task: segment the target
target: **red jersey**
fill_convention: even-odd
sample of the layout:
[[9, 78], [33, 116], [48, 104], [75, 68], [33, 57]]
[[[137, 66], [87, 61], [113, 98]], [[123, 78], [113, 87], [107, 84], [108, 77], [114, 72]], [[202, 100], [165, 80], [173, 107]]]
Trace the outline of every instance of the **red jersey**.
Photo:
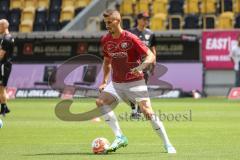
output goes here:
[[142, 57], [147, 55], [148, 48], [146, 46], [138, 37], [131, 33], [127, 31], [123, 31], [120, 36], [119, 38], [113, 38], [111, 34], [109, 33], [102, 37], [101, 40], [101, 44], [104, 56], [109, 58], [111, 59], [112, 71], [112, 81], [117, 83], [121, 83], [134, 81], [143, 79], [143, 74], [139, 76], [134, 75], [131, 73], [131, 69], [136, 67], [140, 65], [142, 61]]

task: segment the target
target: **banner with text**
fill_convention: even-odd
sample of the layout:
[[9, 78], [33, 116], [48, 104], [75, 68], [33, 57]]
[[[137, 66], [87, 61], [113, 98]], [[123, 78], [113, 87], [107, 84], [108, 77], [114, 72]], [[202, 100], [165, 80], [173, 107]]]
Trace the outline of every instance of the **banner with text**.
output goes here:
[[207, 31], [202, 33], [202, 55], [203, 63], [206, 69], [233, 69], [233, 65], [234, 65], [229, 55], [230, 55], [231, 50], [234, 45], [237, 45], [237, 37], [240, 32], [238, 31]]

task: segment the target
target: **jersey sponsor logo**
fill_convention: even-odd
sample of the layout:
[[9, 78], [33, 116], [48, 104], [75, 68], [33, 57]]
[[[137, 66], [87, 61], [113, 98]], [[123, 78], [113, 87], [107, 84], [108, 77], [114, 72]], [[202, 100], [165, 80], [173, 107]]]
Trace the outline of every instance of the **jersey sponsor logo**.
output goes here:
[[117, 43], [110, 41], [106, 43], [103, 48], [104, 52], [108, 52], [106, 53], [112, 52], [116, 52], [118, 48], [117, 45], [118, 47]]
[[113, 58], [123, 58], [127, 57], [127, 53], [125, 52], [109, 52], [108, 55]]

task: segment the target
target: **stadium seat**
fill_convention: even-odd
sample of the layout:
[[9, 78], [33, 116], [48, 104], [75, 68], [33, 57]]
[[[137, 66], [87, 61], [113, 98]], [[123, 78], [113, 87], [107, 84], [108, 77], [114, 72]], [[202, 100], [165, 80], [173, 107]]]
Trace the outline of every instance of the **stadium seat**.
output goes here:
[[50, 3], [50, 12], [60, 12], [61, 10], [61, 2], [63, 1], [59, 0], [51, 0]]
[[215, 14], [217, 9], [217, 0], [202, 0], [201, 3], [201, 13], [206, 14]]
[[233, 9], [236, 14], [240, 13], [240, 0], [235, 0], [233, 5]]
[[136, 3], [136, 1], [134, 0], [123, 0], [120, 6], [120, 13], [123, 15], [130, 15], [134, 14], [134, 7]]
[[168, 26], [170, 27], [167, 27], [171, 30], [172, 29], [182, 29], [183, 19], [182, 21], [182, 16], [178, 15], [172, 15], [170, 16], [169, 17], [169, 25]]
[[10, 5], [10, 1], [8, 0], [1, 0], [0, 3], [0, 12], [3, 13], [3, 12], [6, 13], [9, 11]]
[[23, 0], [11, 0], [10, 5], [10, 9], [17, 8], [18, 8], [22, 9], [23, 7]]
[[38, 0], [37, 3], [37, 8], [49, 8], [49, 0]]
[[97, 70], [97, 66], [95, 65], [87, 65], [83, 67], [83, 72], [81, 81], [73, 83], [75, 84], [73, 85], [91, 85], [95, 83], [96, 82]]
[[57, 66], [51, 66], [49, 65], [48, 67], [48, 65], [44, 67], [44, 71], [42, 81], [38, 82], [39, 81], [35, 82], [34, 83], [35, 86], [42, 85], [49, 85], [49, 79], [51, 78], [51, 81], [50, 82], [55, 82], [56, 80], [56, 75], [55, 77], [57, 70]]
[[162, 13], [161, 13], [154, 15], [150, 20], [150, 29], [152, 29], [154, 31], [161, 30], [165, 30], [166, 28], [167, 19], [167, 15]]
[[75, 5], [75, 0], [62, 0], [62, 8], [69, 7], [74, 7]]
[[233, 11], [233, 1], [231, 0], [220, 0], [220, 11], [221, 13], [229, 11]]
[[217, 28], [222, 29], [232, 29], [234, 25], [234, 13], [232, 12], [225, 12], [223, 13], [218, 17]]
[[30, 20], [23, 20], [25, 21], [21, 21], [20, 28], [20, 32], [25, 32], [29, 33], [32, 32], [33, 24], [34, 23]]
[[15, 32], [19, 31], [19, 26], [21, 18], [21, 11], [18, 7], [18, 9], [13, 9], [9, 11], [9, 15], [8, 20], [10, 25], [9, 26], [9, 30], [12, 31], [17, 31]]
[[36, 11], [35, 20], [34, 22], [33, 31], [44, 31], [45, 29], [45, 25], [47, 21], [47, 9], [39, 8], [41, 9], [39, 9]]
[[233, 27], [237, 28], [240, 28], [240, 14], [238, 14], [235, 19], [235, 26]]
[[8, 17], [8, 13], [6, 12], [0, 12], [0, 19], [7, 19]]
[[50, 12], [48, 19], [47, 26], [47, 30], [50, 31], [56, 31], [60, 29], [59, 19], [60, 15], [60, 13], [59, 12]]
[[24, 0], [23, 2], [24, 6], [23, 4], [24, 8], [22, 9], [29, 8], [34, 8], [35, 9], [37, 5], [37, 0]]
[[149, 8], [151, 1], [152, 0], [138, 0], [136, 4], [136, 8], [137, 14], [143, 12], [148, 12], [149, 14]]
[[204, 15], [203, 18], [203, 29], [214, 29], [216, 25], [216, 16], [214, 15]]
[[200, 25], [199, 22], [199, 16], [194, 14], [189, 14], [191, 15], [186, 15], [184, 18], [184, 29], [198, 29]]
[[25, 20], [29, 20], [34, 21], [35, 15], [35, 9], [33, 8], [24, 8], [24, 10], [22, 12], [21, 21]]
[[70, 7], [64, 7], [61, 12], [60, 21], [60, 22], [64, 21], [68, 20], [66, 21], [72, 20], [72, 19], [74, 16], [74, 7], [72, 6], [73, 7], [68, 6]]
[[133, 18], [130, 16], [123, 16], [122, 19], [122, 25], [123, 29], [130, 29], [133, 25]]
[[185, 14], [198, 14], [199, 12], [199, 0], [185, 0], [184, 10]]
[[152, 6], [153, 10], [152, 8], [152, 12], [155, 16], [155, 14], [162, 13], [167, 14], [168, 2], [168, 0], [154, 0]]
[[169, 14], [183, 14], [183, 9], [184, 1], [182, 0], [170, 0], [169, 3], [169, 12], [168, 10]]
[[91, 1], [92, 0], [75, 0], [75, 15], [76, 15], [84, 9]]

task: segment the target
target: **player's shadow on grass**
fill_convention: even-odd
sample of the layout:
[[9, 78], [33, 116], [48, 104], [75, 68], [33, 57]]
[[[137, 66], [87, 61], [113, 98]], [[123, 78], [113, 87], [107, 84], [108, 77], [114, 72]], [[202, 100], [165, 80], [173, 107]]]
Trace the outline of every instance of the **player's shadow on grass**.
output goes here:
[[[31, 156], [29, 157], [34, 156], [56, 156], [71, 155], [77, 155], [82, 156], [80, 155], [85, 155], [100, 156], [95, 154], [94, 154], [90, 152], [77, 152], [73, 153], [47, 153], [31, 154], [27, 154], [22, 156]], [[157, 151], [159, 152], [133, 152], [135, 153], [131, 152], [124, 153], [122, 152], [123, 153], [119, 152], [115, 152], [107, 154], [101, 154], [105, 156], [112, 155], [121, 154], [125, 155], [123, 154], [128, 155], [147, 155], [152, 154], [167, 153], [163, 151], [161, 152]]]

